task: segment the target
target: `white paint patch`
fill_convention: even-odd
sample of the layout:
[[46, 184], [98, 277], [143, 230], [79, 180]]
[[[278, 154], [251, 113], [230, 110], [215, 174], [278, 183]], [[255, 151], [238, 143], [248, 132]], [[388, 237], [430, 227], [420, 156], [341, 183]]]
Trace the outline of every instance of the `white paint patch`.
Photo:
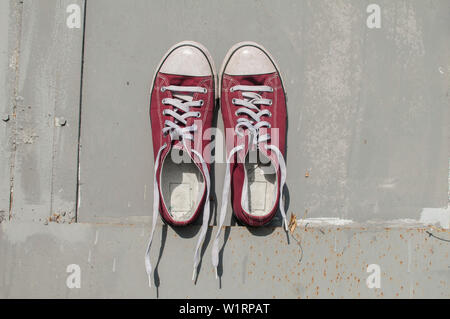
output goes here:
[[391, 184], [380, 184], [379, 186], [380, 188], [391, 189], [395, 187], [395, 184], [393, 183]]
[[17, 62], [17, 58], [16, 54], [12, 54], [14, 55], [11, 55], [9, 66], [12, 69], [16, 69]]
[[[421, 215], [420, 220], [412, 219], [398, 219], [385, 221], [377, 220], [370, 220], [365, 223], [372, 225], [376, 225], [384, 227], [412, 227], [414, 226], [419, 227], [431, 224], [436, 224], [445, 229], [450, 229], [450, 208], [423, 208]], [[323, 226], [335, 226], [358, 225], [354, 220], [329, 217], [323, 217], [319, 218], [312, 218], [297, 220], [297, 225], [303, 227], [307, 225], [312, 227]]]
[[397, 219], [385, 221], [369, 221], [366, 223], [371, 224], [376, 224], [381, 225], [387, 227], [406, 227], [404, 226], [411, 227], [415, 227], [423, 226], [423, 223], [415, 219], [410, 219], [404, 218], [406, 219]]
[[79, 162], [78, 167], [78, 191], [77, 206], [77, 210], [79, 210], [81, 203], [81, 165]]
[[420, 218], [420, 222], [426, 224], [439, 224], [442, 228], [446, 229], [450, 229], [450, 207], [446, 208], [423, 208], [421, 214]]
[[389, 178], [384, 181], [384, 183], [380, 184], [379, 183], [379, 188], [391, 189], [395, 187], [397, 182], [397, 179], [393, 179]]
[[94, 244], [95, 246], [98, 242], [98, 236], [99, 232], [100, 231], [96, 230]]
[[79, 186], [78, 189], [78, 194], [77, 209], [79, 210], [81, 203], [81, 186]]
[[347, 225], [355, 223], [351, 220], [336, 218], [328, 218], [325, 217], [321, 218], [313, 218], [298, 220], [296, 225], [303, 226], [308, 224], [313, 225], [329, 225], [342, 226]]

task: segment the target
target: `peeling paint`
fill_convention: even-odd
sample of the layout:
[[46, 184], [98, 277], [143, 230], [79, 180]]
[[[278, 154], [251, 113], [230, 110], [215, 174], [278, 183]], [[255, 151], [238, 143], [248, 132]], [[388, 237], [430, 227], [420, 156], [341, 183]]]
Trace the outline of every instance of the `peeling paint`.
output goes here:
[[308, 224], [315, 225], [333, 225], [340, 226], [349, 225], [355, 223], [351, 220], [338, 218], [331, 218], [323, 217], [321, 218], [314, 218], [302, 219], [297, 221], [299, 226], [304, 226]]
[[441, 226], [441, 227], [445, 229], [449, 229], [450, 227], [450, 207], [446, 208], [425, 208], [422, 210], [420, 218], [420, 222], [421, 222], [425, 224], [437, 224]]

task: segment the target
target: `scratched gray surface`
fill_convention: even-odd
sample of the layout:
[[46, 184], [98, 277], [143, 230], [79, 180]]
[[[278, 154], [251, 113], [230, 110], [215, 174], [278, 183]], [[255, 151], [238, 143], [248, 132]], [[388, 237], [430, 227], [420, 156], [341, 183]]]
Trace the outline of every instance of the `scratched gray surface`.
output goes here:
[[[16, 117], [14, 122], [15, 134], [15, 154], [12, 164], [14, 175], [13, 205], [11, 214], [14, 219], [44, 222], [51, 214], [61, 214], [63, 220], [75, 218], [77, 178], [77, 161], [81, 66], [82, 29], [69, 29], [66, 25], [66, 6], [72, 3], [82, 3], [82, 1], [47, 1], [23, 1], [18, 76], [15, 111]], [[60, 118], [65, 118], [66, 126], [59, 126]]]
[[8, 218], [9, 210], [10, 178], [10, 157], [9, 159], [10, 153], [8, 137], [8, 128], [5, 121], [12, 114], [11, 110], [9, 97], [13, 95], [9, 91], [11, 86], [6, 83], [10, 82], [9, 60], [10, 52], [9, 40], [12, 38], [8, 36], [10, 23], [9, 10], [9, 1], [4, 1], [0, 3], [0, 68], [0, 86], [1, 90], [0, 97], [0, 150], [1, 148], [0, 157], [0, 219], [2, 220]]
[[18, 8], [13, 1], [2, 1], [0, 4], [0, 221], [9, 219], [11, 166], [10, 164], [13, 147], [12, 130], [10, 123], [13, 122], [13, 113], [15, 78], [15, 66], [14, 57], [17, 57], [16, 53], [18, 34], [19, 16], [17, 13]]
[[[229, 1], [225, 7], [221, 1], [188, 1], [181, 5], [176, 1], [115, 1], [97, 0], [88, 2], [87, 9], [81, 143], [81, 200], [78, 218], [82, 221], [147, 220], [151, 210], [153, 160], [148, 113], [149, 92], [153, 73], [163, 54], [174, 43], [187, 39], [199, 41], [210, 49], [218, 69], [228, 48], [241, 40], [252, 40], [263, 44], [275, 57], [283, 74], [289, 99], [288, 168], [289, 210], [303, 216], [307, 209], [307, 217], [337, 217], [355, 220], [418, 218], [423, 207], [445, 207], [447, 203], [448, 139], [448, 117], [449, 55], [450, 3], [446, 1], [379, 1], [382, 11], [382, 29], [367, 29], [366, 24], [368, 2], [330, 1]], [[217, 198], [221, 200], [224, 165], [216, 163], [215, 187]], [[222, 120], [219, 115], [218, 126], [222, 128]]]
[[[448, 243], [429, 236], [425, 231], [431, 231], [434, 235], [448, 238], [448, 232], [424, 228], [393, 229], [379, 228], [296, 228], [295, 235], [297, 242], [291, 237], [289, 246], [282, 228], [264, 228], [254, 234], [244, 227], [227, 227], [227, 239], [220, 265], [221, 282], [216, 280], [211, 263], [211, 249], [206, 249], [196, 285], [191, 281], [193, 252], [197, 241], [190, 239], [189, 232], [178, 234], [165, 226], [157, 228], [155, 244], [152, 251], [152, 260], [156, 268], [153, 287], [149, 289], [143, 263], [143, 255], [149, 230], [144, 226], [76, 224], [72, 225], [3, 223], [0, 227], [0, 272], [0, 298], [190, 298], [372, 298], [450, 298], [450, 279]], [[65, 282], [70, 274], [65, 271], [70, 264], [79, 264], [81, 272], [80, 288], [68, 289]], [[367, 270], [369, 264], [380, 265], [380, 288], [369, 289], [365, 282], [370, 274]], [[214, 230], [210, 226], [207, 238], [209, 243], [209, 235]]]
[[[162, 256], [158, 269], [159, 297], [331, 297], [449, 297], [448, 243], [429, 234], [448, 240], [448, 230], [412, 226], [403, 219], [418, 219], [423, 208], [443, 208], [448, 206], [450, 127], [449, 114], [450, 60], [450, 1], [376, 1], [382, 7], [382, 28], [377, 30], [365, 27], [367, 1], [228, 1], [225, 7], [221, 1], [136, 1], [87, 0], [86, 29], [68, 29], [65, 24], [67, 4], [77, 3], [84, 7], [85, 1], [27, 1], [11, 0], [0, 3], [0, 115], [11, 120], [0, 122], [0, 297], [156, 297], [157, 290], [147, 288], [142, 256], [148, 234], [152, 202], [153, 158], [148, 113], [150, 81], [157, 63], [170, 45], [189, 38], [208, 46], [218, 68], [228, 48], [238, 41], [254, 40], [269, 49], [281, 68], [289, 99], [288, 166], [289, 212], [295, 212], [298, 218], [337, 217], [362, 222], [353, 227], [319, 226], [298, 227], [295, 233], [303, 248], [302, 262], [298, 262], [300, 251], [294, 238], [286, 246], [286, 236], [277, 228], [265, 227], [258, 230], [228, 226], [223, 261], [222, 289], [218, 289], [210, 264], [210, 226], [199, 281], [195, 287], [190, 281], [192, 255], [198, 232], [197, 226], [174, 230], [159, 226], [151, 258]], [[365, 284], [367, 264], [379, 263], [382, 270], [382, 289], [368, 289]], [[70, 289], [65, 285], [67, 264], [78, 263], [82, 270], [82, 289]], [[223, 164], [216, 164], [215, 191], [220, 204], [224, 171]], [[84, 71], [81, 75], [83, 32], [85, 36]], [[73, 223], [77, 207], [77, 183], [79, 187], [78, 223]], [[81, 133], [79, 161], [77, 142]], [[79, 119], [81, 98], [81, 132]], [[222, 128], [220, 115], [216, 123]], [[9, 222], [10, 196], [12, 209]]]

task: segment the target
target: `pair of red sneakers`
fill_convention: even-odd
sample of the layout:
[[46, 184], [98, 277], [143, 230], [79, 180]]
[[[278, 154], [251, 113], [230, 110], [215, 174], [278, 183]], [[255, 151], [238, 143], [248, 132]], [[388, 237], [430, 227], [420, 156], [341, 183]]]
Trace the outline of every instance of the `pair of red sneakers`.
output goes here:
[[285, 153], [287, 114], [285, 93], [279, 70], [270, 54], [261, 46], [252, 42], [238, 43], [230, 49], [224, 60], [219, 76], [219, 86], [216, 82], [216, 73], [214, 63], [207, 49], [199, 43], [186, 41], [176, 44], [165, 54], [154, 76], [150, 105], [150, 114], [155, 161], [153, 223], [145, 258], [145, 262], [150, 285], [151, 266], [149, 252], [159, 212], [165, 222], [174, 226], [190, 225], [203, 210], [203, 222], [194, 257], [194, 280], [200, 259], [200, 248], [207, 230], [210, 212], [210, 188], [211, 140], [204, 135], [209, 135], [212, 125], [216, 99], [220, 90], [221, 110], [226, 132], [226, 170], [218, 229], [213, 246], [213, 265], [217, 270], [219, 235], [225, 219], [228, 197], [230, 189], [234, 214], [240, 221], [250, 226], [261, 226], [270, 222], [279, 208], [282, 215], [284, 226], [287, 227], [283, 204], [280, 199], [286, 178]]

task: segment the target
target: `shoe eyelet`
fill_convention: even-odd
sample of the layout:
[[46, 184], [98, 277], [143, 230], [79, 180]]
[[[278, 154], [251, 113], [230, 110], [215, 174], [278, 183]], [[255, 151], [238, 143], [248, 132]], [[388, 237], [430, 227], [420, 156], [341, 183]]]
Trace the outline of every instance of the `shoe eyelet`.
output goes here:
[[232, 100], [232, 104], [235, 104], [236, 103], [236, 99], [234, 97]]
[[238, 112], [236, 110], [235, 115], [235, 116], [239, 116]]
[[209, 91], [205, 88], [203, 90], [204, 95], [205, 94]]
[[196, 117], [199, 118], [201, 117], [201, 113], [199, 112], [198, 111]]
[[200, 100], [200, 106], [203, 106], [204, 105], [204, 101], [202, 100]]
[[272, 117], [272, 113], [269, 112], [268, 116], [271, 117]]
[[167, 99], [163, 99], [162, 101], [162, 105], [163, 103], [165, 106]]
[[229, 91], [232, 93], [234, 92], [234, 88], [232, 86]]
[[270, 92], [274, 92], [274, 91], [273, 87], [270, 87]]
[[165, 87], [161, 87], [161, 92], [165, 92], [166, 90], [166, 88]]
[[274, 101], [270, 100], [269, 105], [270, 106], [274, 103], [272, 102]]

